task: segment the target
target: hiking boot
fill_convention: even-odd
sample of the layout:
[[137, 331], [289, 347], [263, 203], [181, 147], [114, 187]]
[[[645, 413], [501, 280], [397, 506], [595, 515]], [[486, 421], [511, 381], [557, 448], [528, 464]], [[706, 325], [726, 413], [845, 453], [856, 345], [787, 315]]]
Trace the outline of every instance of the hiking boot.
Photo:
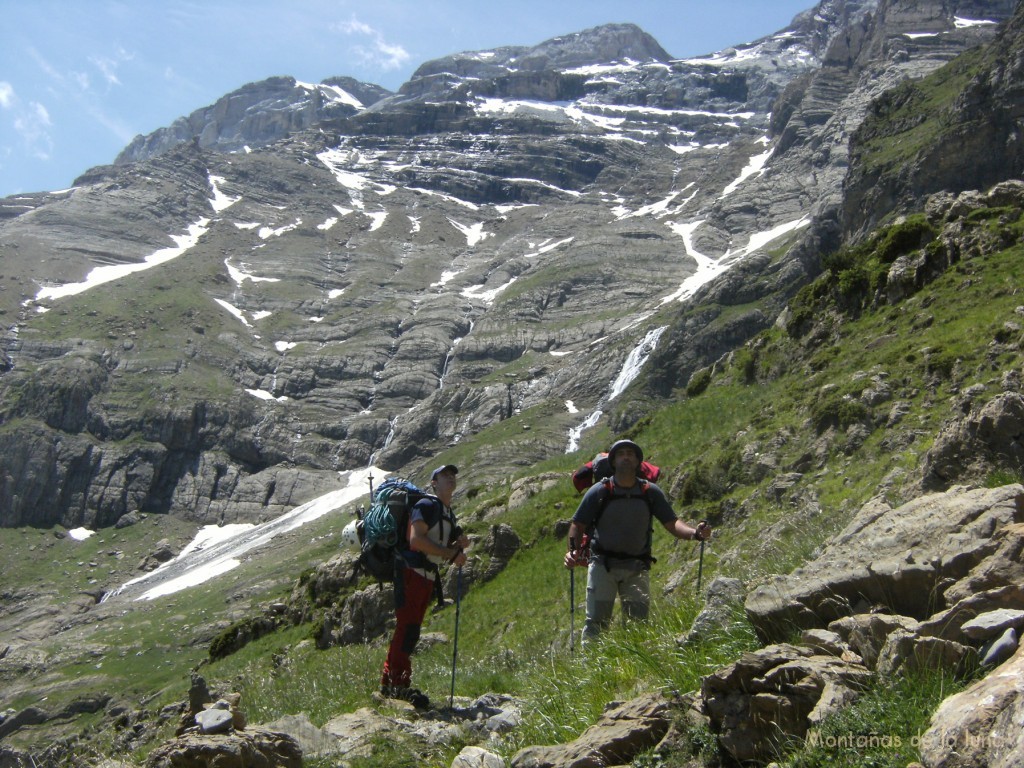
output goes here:
[[409, 702], [417, 709], [429, 709], [430, 705], [429, 698], [419, 690], [414, 688], [401, 686], [390, 686], [384, 685], [381, 689], [381, 695], [386, 698], [398, 699]]

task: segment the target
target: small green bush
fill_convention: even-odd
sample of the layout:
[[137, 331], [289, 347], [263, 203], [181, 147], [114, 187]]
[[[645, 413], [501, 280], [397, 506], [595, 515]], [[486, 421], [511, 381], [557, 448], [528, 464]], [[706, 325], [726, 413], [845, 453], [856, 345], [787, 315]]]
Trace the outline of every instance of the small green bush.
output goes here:
[[701, 368], [692, 374], [686, 386], [686, 393], [687, 397], [692, 398], [697, 397], [705, 391], [711, 382], [712, 374], [710, 368]]
[[742, 347], [736, 351], [733, 357], [733, 367], [738, 373], [740, 382], [744, 384], [752, 384], [756, 382], [757, 376], [757, 357], [753, 350], [748, 347]]
[[944, 380], [951, 378], [953, 372], [959, 360], [959, 356], [957, 354], [947, 350], [938, 349], [930, 351], [926, 358], [926, 372], [931, 375], [937, 376]]
[[811, 418], [815, 428], [819, 434], [831, 427], [841, 430], [845, 429], [853, 424], [865, 421], [869, 413], [868, 409], [863, 403], [847, 394], [843, 394], [837, 391], [831, 391], [821, 396], [812, 407]]
[[936, 236], [936, 231], [928, 222], [924, 214], [915, 214], [904, 221], [890, 227], [879, 236], [875, 250], [875, 254], [880, 261], [886, 264], [891, 264], [899, 257], [927, 246]]

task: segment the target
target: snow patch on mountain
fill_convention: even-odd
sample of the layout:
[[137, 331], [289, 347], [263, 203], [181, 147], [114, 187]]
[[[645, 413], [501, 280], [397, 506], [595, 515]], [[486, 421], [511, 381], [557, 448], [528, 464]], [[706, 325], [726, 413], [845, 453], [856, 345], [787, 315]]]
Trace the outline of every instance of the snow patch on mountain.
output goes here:
[[171, 239], [177, 244], [173, 247], [165, 248], [155, 251], [139, 263], [107, 265], [97, 267], [90, 271], [84, 280], [80, 282], [42, 288], [30, 302], [39, 302], [79, 294], [96, 286], [111, 282], [135, 273], [147, 270], [179, 257], [193, 247], [208, 230], [210, 220], [205, 217], [188, 226], [186, 235], [170, 235]]

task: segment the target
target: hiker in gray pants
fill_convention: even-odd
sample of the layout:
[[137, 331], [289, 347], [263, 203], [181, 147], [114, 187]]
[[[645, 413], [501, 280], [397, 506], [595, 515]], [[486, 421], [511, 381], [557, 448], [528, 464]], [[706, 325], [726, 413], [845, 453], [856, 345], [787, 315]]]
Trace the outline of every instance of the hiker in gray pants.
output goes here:
[[567, 568], [588, 564], [586, 615], [582, 636], [583, 644], [594, 639], [610, 624], [616, 597], [620, 598], [623, 615], [630, 619], [646, 619], [649, 611], [649, 569], [654, 560], [651, 554], [653, 522], [656, 518], [668, 532], [679, 539], [703, 541], [711, 537], [712, 529], [703, 522], [694, 527], [683, 522], [675, 514], [663, 491], [655, 484], [638, 477], [637, 472], [643, 459], [643, 452], [637, 444], [628, 440], [619, 440], [609, 448], [609, 460], [614, 470], [614, 476], [592, 486], [583, 497], [571, 521], [569, 532], [569, 549], [563, 562]]

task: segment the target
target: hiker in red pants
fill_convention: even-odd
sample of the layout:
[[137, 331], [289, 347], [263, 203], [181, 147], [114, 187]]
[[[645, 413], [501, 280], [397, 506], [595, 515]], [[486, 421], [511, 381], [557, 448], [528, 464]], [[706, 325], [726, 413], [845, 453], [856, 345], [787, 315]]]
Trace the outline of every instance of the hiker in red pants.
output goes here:
[[445, 465], [435, 469], [431, 476], [433, 495], [422, 499], [412, 508], [407, 536], [402, 536], [404, 545], [396, 561], [396, 570], [394, 583], [396, 624], [382, 672], [381, 695], [408, 701], [418, 709], [427, 709], [431, 706], [427, 696], [411, 686], [412, 667], [410, 658], [419, 639], [423, 619], [434, 591], [440, 563], [448, 562], [460, 568], [467, 561], [464, 552], [470, 542], [457, 526], [450, 505], [457, 483], [458, 468], [453, 465]]

